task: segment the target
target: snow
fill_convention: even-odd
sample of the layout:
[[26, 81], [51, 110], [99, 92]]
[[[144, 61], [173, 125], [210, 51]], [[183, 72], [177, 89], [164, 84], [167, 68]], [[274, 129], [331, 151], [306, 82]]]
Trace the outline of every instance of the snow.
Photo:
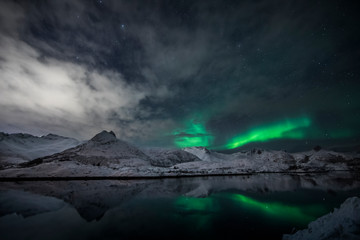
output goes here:
[[201, 161], [201, 159], [200, 159], [194, 155], [185, 151], [177, 149], [165, 149], [156, 148], [152, 149], [148, 149], [144, 152], [149, 156], [151, 160], [150, 161], [151, 165], [155, 166], [164, 167], [170, 167], [180, 163], [199, 161]]
[[[43, 167], [48, 168], [48, 172], [56, 175], [56, 173], [63, 173], [67, 172], [72, 173], [69, 169], [79, 168], [78, 172], [90, 174], [99, 171], [108, 173], [110, 171], [104, 171], [104, 169], [96, 167], [106, 166], [110, 170], [115, 170], [121, 167], [135, 167], [143, 165], [148, 165], [149, 157], [137, 148], [127, 143], [116, 138], [114, 133], [103, 131], [88, 141], [82, 144], [64, 151], [63, 152], [40, 158], [34, 160], [22, 165], [22, 167], [33, 167], [35, 172], [41, 170]], [[67, 168], [70, 171], [65, 171]]]
[[77, 146], [80, 142], [76, 139], [64, 137], [52, 134], [40, 137], [35, 136], [28, 134], [8, 134], [0, 132], [0, 168], [2, 167], [29, 161], [33, 159], [50, 155], [56, 153], [61, 152], [67, 149]]
[[299, 231], [292, 235], [284, 235], [282, 240], [321, 240], [354, 239], [360, 239], [359, 232], [360, 234], [360, 198], [356, 197], [352, 197], [347, 199], [339, 208], [328, 214], [317, 219], [309, 224], [307, 229]]
[[184, 148], [183, 150], [192, 154], [196, 156], [203, 161], [214, 161], [229, 160], [240, 159], [241, 157], [245, 157], [245, 155], [240, 153], [234, 154], [223, 154], [215, 152], [212, 151], [204, 147], [187, 147], [189, 148]]
[[117, 159], [125, 159], [136, 158], [146, 160], [148, 160], [148, 156], [143, 153], [142, 151], [128, 143], [121, 140], [117, 139], [114, 133], [110, 132], [102, 131], [102, 132], [93, 137], [91, 140], [77, 147], [64, 152], [63, 151], [63, 155], [68, 154], [75, 153], [79, 155], [88, 157], [95, 156], [108, 159], [112, 158]]
[[92, 141], [102, 143], [108, 143], [114, 141], [116, 141], [116, 134], [115, 136], [114, 132], [110, 131], [109, 132], [104, 130], [103, 131], [94, 136], [91, 140]]
[[[250, 151], [230, 154], [224, 154], [212, 151], [202, 147], [179, 149], [170, 149], [154, 148], [140, 149], [124, 141], [117, 139], [113, 132], [102, 131], [88, 141], [59, 153], [35, 159], [29, 162], [18, 165], [14, 164], [6, 169], [0, 170], [0, 177], [107, 177], [162, 177], [183, 176], [244, 174], [274, 172], [293, 173], [339, 171], [358, 171], [360, 167], [360, 153], [339, 153], [325, 150], [296, 153], [259, 149], [254, 149]], [[65, 138], [49, 134], [44, 141], [53, 141]], [[33, 139], [33, 136], [24, 135], [15, 139]], [[36, 142], [31, 146], [37, 150]], [[6, 161], [10, 161], [8, 156]]]

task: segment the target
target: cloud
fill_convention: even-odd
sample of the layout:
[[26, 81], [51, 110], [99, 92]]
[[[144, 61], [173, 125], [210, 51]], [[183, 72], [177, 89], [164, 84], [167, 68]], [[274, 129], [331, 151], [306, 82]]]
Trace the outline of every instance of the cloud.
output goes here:
[[[0, 129], [4, 131], [28, 132], [39, 135], [51, 132], [73, 137], [88, 138], [103, 129], [115, 130], [120, 137], [126, 139], [149, 138], [148, 134], [156, 134], [148, 129], [154, 123], [165, 126], [169, 125], [170, 120], [154, 119], [146, 124], [136, 117], [140, 116], [145, 117], [151, 115], [151, 110], [140, 106], [140, 101], [150, 97], [160, 97], [165, 96], [169, 93], [165, 87], [155, 88], [150, 88], [136, 84], [130, 84], [120, 72], [109, 69], [94, 69], [91, 64], [66, 60], [55, 55], [44, 55], [42, 50], [49, 49], [54, 52], [60, 50], [44, 41], [37, 42], [35, 47], [31, 45], [20, 37], [25, 14], [23, 9], [19, 6], [8, 3], [0, 12], [1, 19], [6, 20], [1, 24], [0, 49], [0, 107], [1, 111], [0, 120]], [[4, 10], [13, 10], [13, 15]]]
[[[358, 106], [356, 87], [355, 79], [357, 74], [353, 65], [358, 59], [352, 48], [359, 38], [353, 36], [355, 17], [334, 16], [337, 5], [332, 2], [321, 7], [317, 2], [307, 4], [284, 1], [184, 1], [77, 1], [65, 0], [61, 1], [2, 1], [0, 5], [0, 95], [0, 131], [18, 131], [39, 134], [50, 132], [76, 137], [88, 138], [102, 129], [113, 130], [123, 139], [146, 145], [157, 142], [167, 143], [173, 141], [165, 136], [174, 130], [182, 128], [183, 123], [197, 115], [201, 116], [207, 129], [216, 135], [214, 142], [227, 138], [235, 130], [239, 132], [252, 126], [279, 119], [306, 114], [322, 119], [328, 118], [323, 112], [354, 112]], [[340, 85], [340, 79], [351, 78], [348, 85]], [[346, 108], [342, 99], [347, 91]], [[338, 34], [340, 28], [345, 30]]]
[[[120, 73], [109, 71], [100, 72], [81, 65], [49, 58], [43, 59], [35, 49], [23, 42], [2, 36], [0, 53], [3, 57], [0, 70], [0, 92], [2, 113], [0, 119], [3, 128], [7, 125], [30, 126], [41, 132], [51, 129], [51, 125], [55, 124], [55, 128], [61, 129], [65, 126], [70, 127], [68, 135], [75, 129], [79, 134], [89, 136], [89, 127], [93, 129], [92, 133], [104, 128], [116, 128], [116, 122], [111, 123], [106, 119], [114, 110], [120, 119], [133, 119], [132, 112], [127, 110], [136, 107], [143, 98], [149, 93], [143, 89], [127, 85]], [[18, 118], [17, 110], [25, 113], [23, 118]], [[56, 118], [58, 123], [51, 121]]]

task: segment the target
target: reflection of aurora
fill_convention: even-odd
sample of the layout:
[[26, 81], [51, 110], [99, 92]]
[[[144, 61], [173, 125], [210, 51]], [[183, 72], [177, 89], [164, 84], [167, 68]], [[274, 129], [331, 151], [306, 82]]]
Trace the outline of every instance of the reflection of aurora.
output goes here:
[[207, 226], [211, 222], [212, 214], [213, 214], [219, 211], [218, 205], [215, 202], [213, 197], [200, 198], [188, 197], [180, 196], [182, 197], [177, 198], [175, 202], [175, 206], [179, 211], [180, 214], [176, 215], [179, 217], [185, 218], [187, 223], [192, 225], [195, 229], [198, 228], [203, 228]]
[[176, 207], [184, 211], [189, 212], [213, 212], [218, 210], [218, 209], [215, 205], [213, 197], [200, 198], [190, 197], [186, 197], [182, 196], [178, 198], [177, 198], [175, 203]]
[[271, 217], [305, 224], [316, 219], [316, 217], [326, 212], [326, 210], [321, 206], [292, 206], [281, 203], [273, 202], [262, 202], [240, 194], [230, 194], [229, 198], [247, 208], [250, 208], [259, 211], [265, 215], [269, 215]]
[[305, 225], [314, 220], [326, 212], [326, 209], [321, 205], [304, 205], [295, 206], [277, 202], [263, 202], [246, 196], [241, 194], [225, 193], [218, 193], [205, 198], [183, 197], [183, 196], [176, 199], [175, 206], [180, 212], [185, 217], [190, 221], [192, 221], [196, 223], [198, 227], [204, 226], [210, 222], [213, 216], [221, 212], [221, 200], [231, 200], [235, 205], [257, 213], [277, 220], [284, 220], [290, 222], [297, 223]]

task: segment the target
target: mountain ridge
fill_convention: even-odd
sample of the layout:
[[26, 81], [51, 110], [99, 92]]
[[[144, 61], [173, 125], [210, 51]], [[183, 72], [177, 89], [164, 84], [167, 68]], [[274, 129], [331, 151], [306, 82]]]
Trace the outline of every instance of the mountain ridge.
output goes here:
[[18, 163], [10, 164], [0, 172], [0, 177], [86, 177], [97, 176], [104, 177], [108, 176], [131, 177], [187, 176], [242, 174], [273, 172], [293, 173], [339, 171], [360, 171], [360, 153], [341, 153], [320, 149], [296, 153], [290, 153], [283, 151], [256, 149], [250, 151], [227, 154], [212, 151], [203, 147], [196, 147], [180, 149], [145, 148], [141, 149], [117, 138], [113, 131], [101, 131], [89, 140], [60, 152], [31, 160]]

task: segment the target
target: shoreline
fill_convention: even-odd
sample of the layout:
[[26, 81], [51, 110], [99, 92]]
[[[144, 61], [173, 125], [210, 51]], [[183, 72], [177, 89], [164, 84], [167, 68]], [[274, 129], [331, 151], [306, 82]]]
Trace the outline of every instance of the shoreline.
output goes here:
[[155, 179], [178, 178], [184, 178], [207, 177], [213, 177], [236, 176], [245, 176], [267, 174], [277, 174], [292, 175], [321, 174], [325, 174], [333, 172], [348, 172], [359, 173], [354, 170], [331, 170], [333, 171], [327, 170], [329, 171], [318, 171], [296, 172], [264, 172], [244, 173], [214, 174], [202, 174], [180, 175], [175, 175], [141, 176], [142, 175], [136, 176], [80, 176], [58, 177], [0, 177], [0, 182], [6, 182], [29, 181], [82, 181], [103, 180], [138, 180]]

